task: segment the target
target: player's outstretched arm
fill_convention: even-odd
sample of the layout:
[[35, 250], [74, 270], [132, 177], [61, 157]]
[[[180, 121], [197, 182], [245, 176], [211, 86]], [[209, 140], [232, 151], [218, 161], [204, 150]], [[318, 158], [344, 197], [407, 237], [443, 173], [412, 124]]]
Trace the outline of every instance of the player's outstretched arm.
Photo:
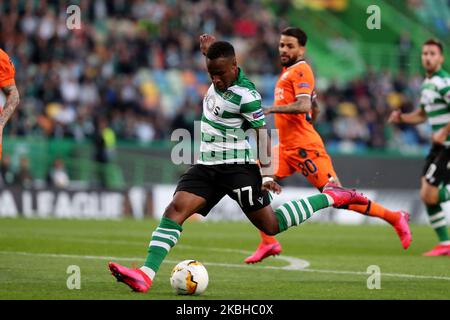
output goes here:
[[389, 123], [398, 124], [409, 124], [414, 125], [422, 123], [426, 121], [427, 117], [425, 112], [422, 108], [418, 108], [418, 109], [412, 112], [408, 113], [403, 113], [402, 114], [400, 110], [394, 110], [391, 114], [388, 120]]
[[6, 102], [0, 114], [0, 130], [2, 130], [20, 102], [19, 93], [15, 85], [11, 85], [9, 86], [3, 87], [1, 88], [6, 97]]
[[296, 114], [307, 113], [311, 112], [312, 107], [311, 98], [308, 96], [301, 96], [293, 103], [285, 105], [277, 106], [276, 107], [272, 106], [264, 108], [264, 114], [267, 115], [273, 113]]

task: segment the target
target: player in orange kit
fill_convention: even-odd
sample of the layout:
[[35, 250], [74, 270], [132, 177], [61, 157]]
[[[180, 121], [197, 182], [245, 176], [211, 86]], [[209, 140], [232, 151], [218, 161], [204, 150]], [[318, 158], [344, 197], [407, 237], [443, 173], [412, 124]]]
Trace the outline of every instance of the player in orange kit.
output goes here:
[[6, 98], [6, 102], [1, 110], [0, 115], [0, 161], [2, 157], [2, 138], [3, 130], [8, 120], [11, 116], [15, 109], [19, 103], [19, 94], [15, 84], [14, 75], [15, 77], [15, 69], [13, 64], [11, 60], [7, 54], [0, 48], [0, 88], [4, 94]]
[[[301, 172], [313, 186], [320, 190], [331, 180], [340, 185], [339, 180], [334, 170], [331, 159], [327, 153], [323, 142], [320, 136], [314, 128], [311, 120], [317, 112], [314, 94], [315, 82], [312, 70], [304, 58], [307, 35], [302, 29], [289, 27], [282, 31], [279, 43], [279, 54], [283, 70], [276, 84], [274, 96], [274, 106], [265, 109], [265, 114], [275, 114], [275, 126], [278, 130], [279, 138], [279, 143], [277, 147], [279, 152], [279, 164], [275, 173], [275, 179], [280, 180], [297, 172]], [[408, 224], [409, 214], [403, 211], [392, 211], [370, 200], [368, 205], [351, 205], [345, 208], [362, 214], [380, 218], [391, 224], [395, 229], [402, 243], [403, 248], [407, 249], [411, 241], [411, 235]], [[246, 264], [258, 262], [269, 256], [280, 254], [281, 246], [275, 237], [267, 235], [260, 231], [262, 240], [254, 254], [245, 259]]]

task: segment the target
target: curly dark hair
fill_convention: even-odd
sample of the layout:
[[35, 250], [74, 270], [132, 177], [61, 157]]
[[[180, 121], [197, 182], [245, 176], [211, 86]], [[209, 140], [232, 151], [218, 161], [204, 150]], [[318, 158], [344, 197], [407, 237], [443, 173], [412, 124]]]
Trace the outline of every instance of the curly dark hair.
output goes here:
[[206, 57], [211, 60], [223, 57], [226, 58], [235, 57], [235, 53], [234, 48], [231, 43], [224, 41], [217, 41], [210, 45], [207, 52]]
[[297, 27], [287, 27], [289, 28], [285, 28], [281, 33], [281, 35], [291, 36], [297, 38], [299, 44], [304, 47], [306, 45], [307, 41], [307, 34], [301, 29]]

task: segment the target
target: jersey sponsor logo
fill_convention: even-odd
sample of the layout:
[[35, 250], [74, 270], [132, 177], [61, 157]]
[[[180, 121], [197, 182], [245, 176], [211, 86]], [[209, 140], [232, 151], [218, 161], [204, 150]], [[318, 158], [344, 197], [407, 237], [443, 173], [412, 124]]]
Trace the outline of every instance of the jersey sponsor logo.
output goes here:
[[264, 114], [262, 110], [258, 110], [260, 111], [255, 112], [252, 114], [253, 118], [253, 119], [257, 119], [263, 116]]
[[257, 200], [262, 204], [263, 204], [263, 197], [259, 197]]

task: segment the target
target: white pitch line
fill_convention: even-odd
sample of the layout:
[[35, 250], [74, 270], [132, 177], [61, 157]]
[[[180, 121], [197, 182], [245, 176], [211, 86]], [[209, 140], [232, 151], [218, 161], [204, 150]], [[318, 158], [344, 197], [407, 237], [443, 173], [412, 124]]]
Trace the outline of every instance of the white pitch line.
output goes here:
[[[219, 263], [205, 262], [205, 266], [218, 266], [223, 267], [244, 268], [272, 269], [283, 270], [298, 271], [318, 273], [338, 274], [359, 275], [369, 275], [365, 272], [336, 270], [316, 269], [301, 269], [272, 266], [258, 266], [252, 265]], [[103, 260], [128, 261], [137, 261], [142, 260], [142, 257], [122, 257], [102, 256], [80, 255], [59, 254], [43, 253], [17, 252], [11, 251], [0, 251], [0, 254], [7, 255], [37, 256], [55, 258], [73, 258], [80, 259]], [[404, 278], [429, 279], [450, 281], [450, 277], [439, 276], [419, 275], [388, 273], [383, 273], [380, 275], [385, 276]], [[162, 263], [178, 263], [178, 261], [166, 260]], [[290, 259], [297, 259], [292, 257], [287, 257]], [[228, 249], [229, 250], [235, 251], [234, 249]]]
[[[388, 273], [387, 273], [381, 272], [381, 276], [385, 276], [403, 278], [429, 279], [438, 280], [443, 280], [450, 281], [450, 277], [440, 276], [417, 275], [406, 274]], [[360, 275], [364, 275], [366, 276], [372, 274], [367, 272], [347, 271], [329, 270], [323, 269], [303, 269], [298, 271], [313, 272], [321, 273], [338, 274], [347, 274]]]
[[[288, 262], [288, 265], [280, 267], [266, 266], [256, 266], [258, 267], [271, 268], [287, 270], [302, 270], [308, 268], [311, 264], [306, 260], [293, 257], [282, 255], [284, 256], [277, 256], [276, 259], [281, 260]], [[233, 252], [248, 255], [252, 254], [254, 252], [236, 249], [217, 248], [211, 247], [202, 248], [203, 251], [210, 251], [229, 252]], [[198, 249], [198, 247], [187, 245], [181, 245], [181, 244], [176, 247], [194, 249]], [[235, 265], [238, 267], [242, 267], [242, 265]]]
[[[102, 256], [78, 255], [59, 254], [43, 253], [18, 252], [10, 251], [0, 251], [0, 254], [9, 255], [36, 256], [54, 258], [72, 258], [94, 260], [124, 261], [129, 261], [133, 262], [140, 261], [144, 258], [140, 257], [124, 257]], [[309, 266], [309, 262], [305, 260], [295, 258], [291, 257], [278, 257], [291, 263], [287, 266], [278, 267], [276, 266], [255, 266], [240, 264], [214, 263], [216, 262], [204, 262], [204, 265], [209, 266], [229, 267], [240, 268], [252, 268], [267, 269], [290, 270], [301, 270]], [[177, 263], [180, 261], [167, 260], [167, 259], [162, 262], [165, 263]], [[228, 251], [240, 251], [231, 249]]]
[[[75, 238], [66, 238], [61, 241], [75, 242], [88, 243], [105, 244], [110, 245], [114, 244], [121, 245], [135, 245], [144, 246], [143, 242], [139, 241], [133, 241], [111, 240], [93, 239], [85, 238], [81, 239]], [[309, 262], [305, 260], [293, 257], [285, 256], [278, 256], [277, 259], [287, 261], [288, 265], [281, 267], [276, 267], [277, 269], [296, 270], [304, 269], [310, 266]], [[232, 252], [239, 253], [245, 255], [249, 255], [254, 252], [249, 251], [234, 249], [220, 248], [208, 247], [206, 248], [202, 248], [203, 251], [228, 252]], [[175, 248], [198, 249], [198, 247], [189, 245], [179, 244]], [[267, 266], [262, 266], [260, 267], [271, 268], [273, 267]]]

